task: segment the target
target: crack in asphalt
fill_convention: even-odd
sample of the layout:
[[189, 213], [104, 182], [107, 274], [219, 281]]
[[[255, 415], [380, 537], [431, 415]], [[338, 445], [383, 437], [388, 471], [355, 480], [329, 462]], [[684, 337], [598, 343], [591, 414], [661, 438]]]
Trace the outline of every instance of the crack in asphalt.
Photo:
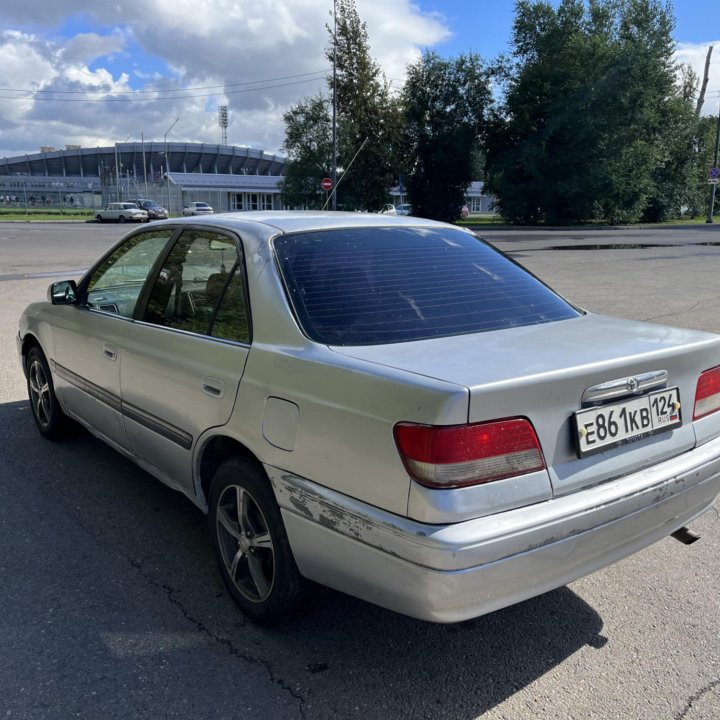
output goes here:
[[660, 319], [673, 317], [679, 315], [685, 314], [693, 311], [701, 306], [706, 306], [706, 301], [698, 301], [688, 308], [670, 313], [653, 316], [644, 319], [647, 321], [654, 321]]
[[691, 710], [694, 703], [698, 701], [701, 697], [712, 690], [716, 687], [720, 686], [720, 678], [717, 678], [712, 681], [699, 690], [690, 697], [682, 711], [677, 715], [675, 716], [674, 720], [683, 720]]
[[259, 665], [267, 671], [270, 681], [288, 693], [295, 699], [299, 701], [299, 711], [302, 718], [306, 718], [304, 710], [305, 697], [289, 685], [280, 677], [276, 675], [270, 662], [264, 659], [243, 652], [234, 646], [231, 640], [218, 636], [200, 620], [196, 619], [178, 599], [173, 596], [176, 590], [170, 586], [157, 580], [144, 569], [142, 563], [120, 552], [119, 555], [138, 571], [140, 575], [152, 585], [166, 593], [168, 601], [179, 609], [184, 618], [199, 631], [214, 641], [224, 646], [228, 651], [230, 655], [252, 665]]
[[[175, 589], [157, 579], [144, 569], [143, 563], [118, 550], [117, 546], [111, 545], [113, 551], [135, 569], [149, 584], [165, 593], [169, 602], [177, 608], [185, 619], [195, 627], [197, 631], [202, 633], [212, 640], [224, 646], [230, 655], [251, 665], [258, 665], [265, 669], [271, 682], [286, 692], [298, 702], [298, 707], [301, 718], [306, 719], [304, 704], [306, 700], [304, 696], [285, 682], [282, 677], [276, 675], [271, 663], [267, 660], [241, 651], [235, 646], [231, 640], [217, 635], [200, 620], [194, 617], [181, 601], [174, 597]], [[100, 546], [108, 550], [108, 543], [104, 542], [99, 536], [80, 519], [71, 507], [61, 501], [66, 511], [76, 524], [81, 528]]]

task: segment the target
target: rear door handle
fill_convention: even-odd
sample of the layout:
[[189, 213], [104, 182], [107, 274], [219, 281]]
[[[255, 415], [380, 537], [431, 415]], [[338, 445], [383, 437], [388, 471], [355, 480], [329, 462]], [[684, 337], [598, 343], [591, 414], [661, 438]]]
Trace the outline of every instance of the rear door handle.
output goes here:
[[107, 343], [103, 343], [103, 355], [108, 359], [113, 360], [113, 361], [117, 359], [117, 352], [111, 345]]
[[201, 382], [203, 391], [207, 394], [218, 399], [224, 397], [225, 391], [225, 383], [221, 380], [207, 376], [202, 378]]

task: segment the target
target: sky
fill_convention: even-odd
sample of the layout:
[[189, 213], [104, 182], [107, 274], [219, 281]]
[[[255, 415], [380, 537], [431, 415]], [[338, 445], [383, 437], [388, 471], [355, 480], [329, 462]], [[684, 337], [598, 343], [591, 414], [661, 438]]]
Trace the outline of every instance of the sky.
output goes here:
[[[332, 0], [2, 0], [0, 7], [0, 158], [38, 152], [41, 145], [62, 148], [67, 144], [94, 147], [132, 140], [220, 143], [217, 106], [229, 105], [228, 143], [280, 154], [284, 136], [283, 111], [304, 97], [326, 90], [325, 78], [331, 67], [323, 54], [329, 40], [326, 24], [332, 21]], [[356, 0], [358, 12], [367, 25], [371, 52], [394, 87], [401, 88], [407, 65], [415, 61], [426, 48], [448, 57], [472, 50], [488, 60], [509, 49], [514, 11], [514, 0]], [[690, 63], [701, 78], [708, 46], [715, 45], [705, 113], [717, 114], [720, 91], [720, 5], [717, 0], [679, 0], [675, 3], [677, 60]]]

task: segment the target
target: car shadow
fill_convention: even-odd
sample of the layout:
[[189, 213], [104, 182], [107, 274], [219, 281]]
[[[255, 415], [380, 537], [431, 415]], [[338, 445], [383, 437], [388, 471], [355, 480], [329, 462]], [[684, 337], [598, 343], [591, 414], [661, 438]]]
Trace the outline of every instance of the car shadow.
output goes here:
[[89, 717], [106, 710], [109, 704], [123, 708], [124, 716], [164, 717], [179, 716], [231, 718], [251, 704], [257, 717], [290, 718], [370, 717], [375, 718], [474, 718], [496, 706], [586, 646], [600, 649], [606, 643], [599, 614], [567, 587], [474, 620], [452, 625], [436, 625], [401, 616], [332, 590], [319, 589], [301, 616], [282, 628], [265, 630], [243, 619], [220, 581], [207, 540], [205, 516], [180, 494], [170, 490], [82, 430], [60, 444], [39, 438], [26, 402], [0, 403], [0, 459], [3, 565], [12, 581], [0, 585], [0, 606], [8, 639], [19, 638], [4, 650], [24, 691], [5, 689], [0, 709], [42, 713], [41, 699], [53, 693], [66, 699], [63, 707]]

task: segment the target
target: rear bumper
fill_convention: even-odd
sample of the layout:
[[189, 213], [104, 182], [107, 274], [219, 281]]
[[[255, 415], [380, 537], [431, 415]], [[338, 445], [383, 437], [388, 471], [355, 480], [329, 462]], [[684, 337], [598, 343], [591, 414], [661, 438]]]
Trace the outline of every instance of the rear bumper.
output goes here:
[[612, 563], [667, 536], [708, 509], [720, 492], [720, 437], [678, 457], [620, 479], [564, 497], [478, 519], [449, 525], [427, 525], [390, 514], [272, 467], [267, 467], [300, 571], [309, 578], [396, 611], [434, 622], [455, 622], [481, 615], [556, 588]]

